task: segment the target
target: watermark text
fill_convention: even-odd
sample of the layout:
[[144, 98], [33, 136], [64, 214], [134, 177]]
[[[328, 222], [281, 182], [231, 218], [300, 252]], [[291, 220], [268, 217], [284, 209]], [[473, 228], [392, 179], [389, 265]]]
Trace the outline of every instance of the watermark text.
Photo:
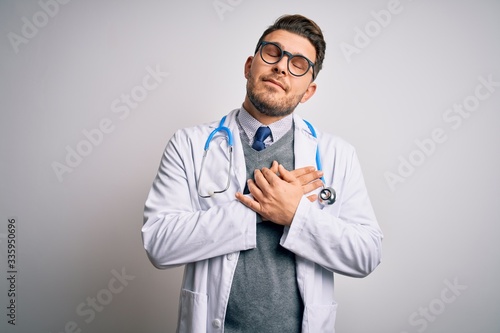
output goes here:
[[70, 0], [40, 0], [38, 3], [40, 10], [34, 13], [31, 17], [31, 19], [25, 16], [21, 17], [22, 26], [20, 30], [20, 34], [11, 31], [6, 35], [15, 53], [18, 54], [20, 49], [20, 44], [28, 44], [28, 42], [37, 36], [40, 30], [49, 24], [50, 19], [54, 18], [60, 12], [60, 5], [64, 5], [70, 2]]
[[[401, 155], [398, 156], [398, 165], [395, 171], [388, 171], [384, 173], [384, 177], [391, 191], [395, 191], [397, 185], [403, 183], [416, 172], [417, 168], [421, 166], [438, 150], [437, 148], [448, 140], [447, 131], [442, 127], [436, 127], [431, 131], [429, 136], [421, 139], [414, 140], [414, 148], [410, 153], [405, 156]], [[472, 114], [478, 110], [482, 102], [490, 98], [500, 85], [500, 82], [494, 81], [492, 73], [486, 77], [482, 76], [477, 77], [479, 82], [473, 90], [473, 93], [465, 97], [461, 103], [456, 103], [444, 111], [442, 115], [443, 121], [453, 130], [458, 130], [463, 124], [464, 120], [470, 118]]]
[[[94, 150], [94, 148], [99, 146], [103, 143], [105, 136], [111, 134], [115, 129], [115, 123], [110, 117], [105, 117], [100, 120], [95, 128], [81, 130], [83, 138], [73, 146], [67, 145], [65, 148], [66, 153], [63, 161], [52, 161], [51, 166], [59, 182], [63, 182], [65, 176], [73, 172]], [[147, 74], [142, 79], [141, 84], [134, 86], [129, 93], [123, 93], [111, 102], [110, 107], [111, 113], [116, 114], [120, 121], [127, 119], [130, 115], [132, 110], [137, 108], [141, 102], [145, 100], [150, 92], [158, 88], [163, 81], [169, 74], [162, 71], [158, 64], [154, 69], [148, 65], [146, 69]]]

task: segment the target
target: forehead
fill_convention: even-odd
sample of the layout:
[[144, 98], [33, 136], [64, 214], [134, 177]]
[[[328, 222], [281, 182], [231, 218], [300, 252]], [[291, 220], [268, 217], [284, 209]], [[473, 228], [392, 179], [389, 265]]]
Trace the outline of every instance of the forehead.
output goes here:
[[302, 36], [283, 30], [277, 30], [270, 33], [264, 37], [264, 40], [270, 42], [274, 42], [280, 45], [282, 49], [289, 52], [293, 54], [301, 54], [309, 59], [314, 62], [316, 58], [316, 52], [314, 47], [312, 43], [306, 38]]

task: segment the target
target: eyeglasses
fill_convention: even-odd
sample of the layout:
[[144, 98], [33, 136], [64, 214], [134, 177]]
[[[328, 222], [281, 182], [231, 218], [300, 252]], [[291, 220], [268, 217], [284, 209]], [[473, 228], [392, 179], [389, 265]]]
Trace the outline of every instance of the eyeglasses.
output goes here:
[[263, 61], [269, 64], [274, 64], [278, 63], [282, 59], [284, 55], [288, 56], [287, 66], [289, 73], [297, 77], [301, 77], [307, 73], [311, 67], [313, 68], [312, 75], [314, 80], [315, 76], [314, 69], [314, 63], [307, 58], [301, 55], [296, 54], [294, 55], [289, 52], [283, 50], [278, 44], [271, 42], [261, 41], [257, 47], [255, 53], [260, 49], [260, 55]]

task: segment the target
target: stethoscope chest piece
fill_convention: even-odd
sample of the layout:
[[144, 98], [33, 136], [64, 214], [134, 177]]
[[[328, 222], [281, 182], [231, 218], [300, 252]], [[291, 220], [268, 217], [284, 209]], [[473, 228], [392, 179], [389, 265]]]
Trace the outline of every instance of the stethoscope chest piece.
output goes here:
[[318, 199], [321, 204], [326, 205], [330, 205], [334, 203], [336, 199], [336, 193], [334, 189], [330, 187], [324, 187], [320, 192], [319, 194], [319, 198]]

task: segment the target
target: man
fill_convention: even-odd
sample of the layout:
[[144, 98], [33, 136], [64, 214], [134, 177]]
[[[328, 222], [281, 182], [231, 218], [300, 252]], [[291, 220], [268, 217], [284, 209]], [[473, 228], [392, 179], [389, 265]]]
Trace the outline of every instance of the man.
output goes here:
[[[297, 105], [305, 102], [314, 95], [316, 88], [315, 80], [321, 68], [326, 47], [320, 27], [300, 14], [280, 17], [260, 38], [254, 55], [246, 60], [244, 71], [247, 82], [247, 94], [241, 108], [234, 110], [220, 122], [177, 131], [167, 145], [156, 177], [145, 205], [145, 220], [142, 230], [144, 245], [150, 259], [157, 268], [165, 268], [186, 265], [180, 299], [178, 332], [333, 332], [337, 305], [333, 299], [334, 272], [355, 277], [367, 276], [380, 263], [382, 234], [374, 216], [354, 148], [340, 138], [322, 133], [316, 134], [294, 111]], [[337, 191], [336, 201], [331, 205], [323, 205], [316, 200], [323, 184], [321, 177]], [[317, 148], [324, 170], [315, 170]], [[204, 144], [210, 134], [209, 152], [203, 157]], [[234, 148], [227, 147], [230, 140]]]

